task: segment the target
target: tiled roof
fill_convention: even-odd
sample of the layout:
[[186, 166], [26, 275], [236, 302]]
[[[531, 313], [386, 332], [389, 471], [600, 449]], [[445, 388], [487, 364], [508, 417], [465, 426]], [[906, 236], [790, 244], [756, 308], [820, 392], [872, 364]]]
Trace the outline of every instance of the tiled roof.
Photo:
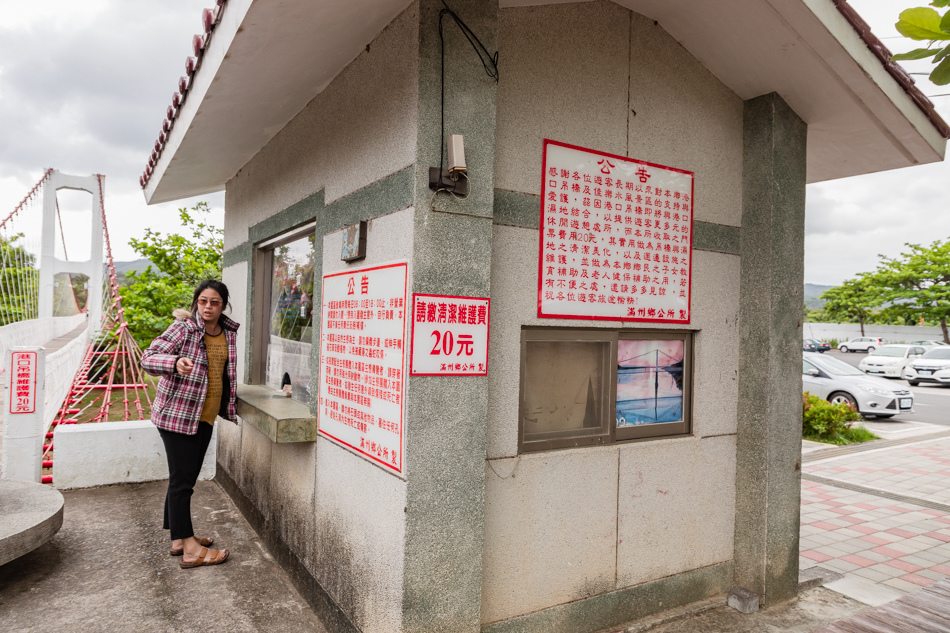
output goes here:
[[214, 9], [203, 9], [202, 14], [203, 34], [194, 34], [192, 42], [194, 56], [187, 56], [185, 63], [186, 75], [179, 78], [178, 85], [178, 90], [173, 94], [171, 103], [166, 110], [166, 117], [162, 124], [162, 128], [156, 141], [145, 169], [139, 179], [140, 186], [145, 187], [149, 180], [158, 161], [181, 107], [186, 99], [195, 74], [200, 67], [203, 56], [211, 40], [215, 27], [219, 24], [227, 0], [217, 0]]
[[872, 31], [870, 27], [860, 16], [854, 8], [849, 5], [847, 0], [833, 0], [838, 10], [858, 33], [868, 47], [879, 59], [887, 71], [891, 74], [944, 137], [950, 139], [950, 127], [936, 111], [934, 105], [915, 84], [914, 80], [910, 74], [896, 62], [891, 61], [892, 54]]

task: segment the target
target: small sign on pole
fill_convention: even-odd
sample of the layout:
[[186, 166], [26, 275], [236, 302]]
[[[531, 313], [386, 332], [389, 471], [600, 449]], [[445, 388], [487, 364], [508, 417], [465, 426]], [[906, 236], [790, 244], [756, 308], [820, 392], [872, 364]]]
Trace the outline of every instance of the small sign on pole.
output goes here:
[[417, 294], [413, 296], [412, 322], [413, 326], [410, 367], [410, 375], [464, 376], [469, 375], [487, 375], [487, 367], [489, 328], [489, 299], [485, 298]]
[[11, 355], [10, 392], [9, 412], [15, 414], [34, 413], [36, 409], [37, 375], [37, 352], [29, 351], [13, 351]]

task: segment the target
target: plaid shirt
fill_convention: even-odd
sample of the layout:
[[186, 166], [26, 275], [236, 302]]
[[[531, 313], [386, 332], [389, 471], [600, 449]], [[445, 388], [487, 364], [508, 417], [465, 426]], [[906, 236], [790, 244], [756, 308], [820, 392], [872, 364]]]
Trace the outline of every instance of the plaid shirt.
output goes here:
[[[174, 321], [163, 334], [154, 339], [143, 355], [141, 365], [147, 373], [161, 377], [152, 406], [151, 420], [158, 428], [174, 432], [193, 435], [197, 432], [200, 415], [208, 388], [208, 362], [204, 339], [204, 322], [195, 317]], [[220, 416], [236, 422], [236, 333], [240, 325], [222, 314], [218, 319], [228, 343], [228, 359], [226, 364]], [[186, 357], [194, 361], [194, 370], [186, 376], [179, 374], [175, 368], [179, 357]]]

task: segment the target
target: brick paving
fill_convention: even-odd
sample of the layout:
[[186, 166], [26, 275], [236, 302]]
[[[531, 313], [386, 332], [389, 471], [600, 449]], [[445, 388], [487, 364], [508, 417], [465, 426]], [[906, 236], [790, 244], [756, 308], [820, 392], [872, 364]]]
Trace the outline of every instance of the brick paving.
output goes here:
[[[839, 572], [845, 576], [885, 586], [903, 595], [950, 577], [950, 438], [872, 451], [810, 463], [803, 468], [803, 474], [863, 487], [865, 491], [859, 492], [824, 483], [802, 480], [802, 495], [800, 543], [800, 567], [804, 569], [816, 565]], [[914, 503], [915, 499], [937, 504], [948, 504], [944, 510], [928, 508]], [[904, 497], [901, 501], [874, 494], [874, 489], [889, 495]]]

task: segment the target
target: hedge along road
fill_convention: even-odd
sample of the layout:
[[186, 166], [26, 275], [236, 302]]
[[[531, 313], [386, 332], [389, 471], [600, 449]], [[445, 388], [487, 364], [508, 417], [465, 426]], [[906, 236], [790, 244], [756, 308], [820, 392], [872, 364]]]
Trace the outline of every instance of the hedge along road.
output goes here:
[[[950, 426], [950, 387], [941, 385], [922, 383], [915, 387], [910, 387], [907, 381], [901, 379], [883, 378], [890, 382], [904, 386], [913, 392], [915, 401], [913, 413], [907, 413], [895, 416], [889, 420], [897, 422], [923, 422]], [[832, 350], [824, 353], [849, 363], [856, 367], [866, 355], [864, 352], [858, 352], [842, 353], [837, 350]], [[882, 423], [888, 420], [877, 420]]]

